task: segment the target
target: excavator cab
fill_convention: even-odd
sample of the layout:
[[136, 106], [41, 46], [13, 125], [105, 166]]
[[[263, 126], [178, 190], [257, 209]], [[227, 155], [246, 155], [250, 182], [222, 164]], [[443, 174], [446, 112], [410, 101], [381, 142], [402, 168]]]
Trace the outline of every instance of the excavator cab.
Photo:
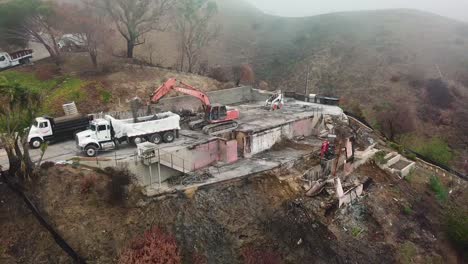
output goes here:
[[226, 119], [227, 117], [227, 110], [226, 106], [218, 105], [214, 105], [210, 107], [209, 107], [208, 111], [210, 111], [206, 114], [208, 114], [208, 120], [211, 121], [221, 121]]

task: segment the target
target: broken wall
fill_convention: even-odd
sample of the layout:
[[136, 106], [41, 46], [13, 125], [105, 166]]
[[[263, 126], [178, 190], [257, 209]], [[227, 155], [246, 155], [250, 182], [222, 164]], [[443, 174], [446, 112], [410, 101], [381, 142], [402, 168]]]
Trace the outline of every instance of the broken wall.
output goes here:
[[305, 137], [313, 135], [315, 130], [313, 128], [313, 118], [308, 118], [306, 119], [300, 120], [285, 124], [274, 128], [259, 132], [252, 132], [249, 137], [249, 140], [243, 140], [244, 145], [247, 144], [251, 144], [248, 146], [244, 146], [244, 157], [250, 157], [261, 152], [271, 149], [275, 144], [279, 142], [283, 139], [292, 139], [296, 137]]

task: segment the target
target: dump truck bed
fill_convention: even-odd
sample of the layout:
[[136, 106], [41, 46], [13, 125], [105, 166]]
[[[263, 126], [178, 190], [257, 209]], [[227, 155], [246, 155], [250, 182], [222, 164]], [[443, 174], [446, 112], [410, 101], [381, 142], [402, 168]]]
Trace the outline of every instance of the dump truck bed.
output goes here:
[[108, 115], [105, 117], [111, 124], [114, 131], [114, 135], [116, 138], [131, 137], [154, 134], [160, 132], [180, 129], [180, 116], [171, 112], [167, 112], [159, 114], [139, 117], [137, 122], [135, 123], [133, 118], [129, 119], [124, 119], [120, 120]]

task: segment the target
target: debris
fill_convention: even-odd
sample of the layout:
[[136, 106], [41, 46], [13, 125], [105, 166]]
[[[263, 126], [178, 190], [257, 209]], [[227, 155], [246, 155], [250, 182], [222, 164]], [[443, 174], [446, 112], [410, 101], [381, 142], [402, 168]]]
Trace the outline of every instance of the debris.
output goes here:
[[324, 187], [327, 182], [324, 182], [320, 180], [318, 181], [316, 181], [312, 182], [311, 187], [306, 193], [306, 196], [312, 197], [317, 195], [319, 194], [323, 191]]
[[183, 185], [185, 186], [199, 183], [203, 183], [209, 179], [214, 177], [210, 172], [206, 171], [198, 171], [200, 172], [196, 172], [188, 173], [184, 175], [176, 177], [173, 177], [168, 180], [169, 183], [173, 185]]
[[303, 241], [302, 238], [300, 238], [297, 243], [297, 245], [301, 245]]

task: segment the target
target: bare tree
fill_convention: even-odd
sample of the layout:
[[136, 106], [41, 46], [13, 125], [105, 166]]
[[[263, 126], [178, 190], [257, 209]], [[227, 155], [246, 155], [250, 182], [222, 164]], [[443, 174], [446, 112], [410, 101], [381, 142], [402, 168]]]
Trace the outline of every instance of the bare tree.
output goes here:
[[180, 35], [180, 52], [179, 67], [182, 72], [186, 63], [187, 65], [187, 71], [192, 73], [197, 64], [203, 47], [204, 47], [217, 35], [218, 29], [210, 27], [210, 21], [217, 12], [217, 6], [215, 2], [204, 0], [181, 0], [177, 2], [176, 27]]
[[414, 117], [409, 107], [403, 104], [399, 105], [389, 104], [378, 110], [377, 117], [377, 122], [379, 126], [382, 133], [388, 138], [393, 141], [399, 135], [410, 132], [414, 129]]
[[20, 0], [8, 2], [2, 6], [0, 14], [3, 18], [1, 27], [3, 27], [6, 34], [6, 38], [15, 41], [21, 40], [27, 42], [31, 41], [41, 43], [47, 50], [56, 63], [56, 64], [60, 64], [60, 50], [58, 46], [58, 40], [62, 33], [57, 29], [62, 19], [57, 15], [57, 6], [51, 2], [48, 2], [36, 0]]
[[59, 11], [62, 17], [67, 17], [67, 20], [61, 25], [64, 29], [72, 33], [78, 39], [80, 43], [83, 43], [95, 68], [98, 66], [98, 52], [100, 48], [109, 42], [109, 38], [113, 35], [113, 31], [107, 24], [105, 18], [94, 9], [91, 1], [89, 0], [84, 1], [82, 6], [70, 4], [61, 4]]
[[172, 0], [103, 0], [105, 10], [109, 13], [116, 25], [118, 32], [124, 37], [127, 42], [127, 58], [133, 58], [134, 54], [134, 48], [139, 45], [145, 43], [143, 36], [147, 33], [153, 30], [165, 31], [166, 25], [162, 21], [172, 6]]

